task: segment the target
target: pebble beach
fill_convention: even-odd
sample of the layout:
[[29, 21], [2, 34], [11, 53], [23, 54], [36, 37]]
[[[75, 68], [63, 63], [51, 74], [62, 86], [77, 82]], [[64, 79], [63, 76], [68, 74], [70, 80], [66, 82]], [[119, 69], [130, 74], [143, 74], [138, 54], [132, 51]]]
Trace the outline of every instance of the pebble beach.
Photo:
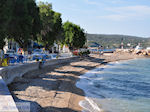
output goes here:
[[82, 108], [79, 104], [80, 101], [85, 99], [85, 95], [84, 91], [76, 87], [76, 82], [81, 79], [78, 77], [80, 76], [91, 70], [104, 65], [110, 62], [133, 59], [138, 58], [143, 58], [143, 56], [135, 55], [137, 54], [125, 53], [114, 53], [110, 55], [100, 55], [102, 56], [95, 54], [91, 55], [88, 57], [77, 57], [67, 62], [59, 64], [59, 63], [56, 64], [52, 66], [47, 66], [39, 70], [31, 71], [25, 74], [21, 78], [17, 78], [9, 85], [9, 89], [11, 92], [16, 102], [18, 101], [29, 102], [31, 103], [31, 111], [44, 112], [81, 112]]

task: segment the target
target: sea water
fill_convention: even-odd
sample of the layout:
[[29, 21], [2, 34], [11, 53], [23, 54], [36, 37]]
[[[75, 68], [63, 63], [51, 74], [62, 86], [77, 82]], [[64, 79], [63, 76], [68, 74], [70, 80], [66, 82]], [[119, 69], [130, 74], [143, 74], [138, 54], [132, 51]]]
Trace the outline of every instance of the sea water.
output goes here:
[[150, 112], [150, 59], [134, 59], [136, 60], [132, 60], [120, 62], [111, 63], [103, 67], [98, 68], [89, 72], [85, 74], [80, 77], [80, 81], [78, 81], [76, 85], [80, 88], [84, 90], [86, 96], [86, 100], [85, 101], [81, 101], [80, 104], [83, 108], [83, 112], [135, 112]]

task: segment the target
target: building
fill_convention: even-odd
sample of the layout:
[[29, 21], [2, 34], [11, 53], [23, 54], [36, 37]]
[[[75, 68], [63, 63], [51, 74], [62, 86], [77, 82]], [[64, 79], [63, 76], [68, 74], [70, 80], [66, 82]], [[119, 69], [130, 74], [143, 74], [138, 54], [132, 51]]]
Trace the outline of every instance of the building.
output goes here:
[[3, 48], [5, 54], [8, 50], [14, 50], [16, 53], [19, 48], [19, 44], [17, 42], [10, 40], [5, 39], [5, 43], [6, 43], [4, 47]]

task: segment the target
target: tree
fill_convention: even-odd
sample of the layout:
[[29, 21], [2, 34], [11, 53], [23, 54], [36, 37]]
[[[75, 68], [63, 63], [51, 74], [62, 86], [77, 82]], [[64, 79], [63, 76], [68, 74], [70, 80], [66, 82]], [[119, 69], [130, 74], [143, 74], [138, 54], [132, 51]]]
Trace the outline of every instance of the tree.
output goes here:
[[5, 39], [7, 35], [6, 34], [6, 29], [10, 20], [11, 16], [11, 11], [10, 7], [11, 5], [9, 0], [1, 0], [0, 5], [0, 49], [3, 49], [3, 47], [5, 44], [4, 39]]
[[36, 4], [35, 1], [32, 1], [28, 3], [28, 7], [29, 15], [33, 16], [32, 17], [32, 33], [31, 31], [32, 40], [37, 40], [37, 34], [40, 34], [42, 26], [42, 20], [41, 22], [39, 12], [39, 8]]
[[12, 12], [11, 19], [9, 22], [9, 27], [7, 29], [8, 34], [9, 38], [13, 38], [20, 46], [21, 47], [25, 50], [27, 50], [27, 45], [29, 40], [32, 39], [36, 38], [36, 34], [40, 32], [40, 23], [39, 10], [34, 0], [11, 0], [11, 8]]
[[48, 3], [46, 3], [40, 2], [39, 5], [40, 11], [40, 15], [42, 23], [42, 28], [41, 35], [39, 37], [40, 42], [42, 42], [47, 49], [51, 49], [50, 48], [56, 40], [59, 40], [61, 36], [62, 30], [62, 23], [61, 14], [52, 10], [52, 5]]
[[70, 48], [74, 48], [72, 49], [77, 48], [82, 48], [84, 45], [86, 41], [86, 37], [83, 29], [80, 28], [80, 26], [74, 24], [68, 21], [63, 24], [64, 34], [65, 38], [64, 43], [68, 45], [69, 47]]

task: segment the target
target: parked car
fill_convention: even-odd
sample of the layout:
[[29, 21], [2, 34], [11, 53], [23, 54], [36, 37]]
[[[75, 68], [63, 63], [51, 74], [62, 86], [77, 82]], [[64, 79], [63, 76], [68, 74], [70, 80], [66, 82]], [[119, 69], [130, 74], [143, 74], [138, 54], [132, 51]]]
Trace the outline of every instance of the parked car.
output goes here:
[[9, 63], [15, 63], [17, 61], [17, 57], [18, 57], [16, 52], [13, 50], [7, 50], [4, 56], [5, 57], [9, 57]]
[[73, 55], [78, 55], [79, 54], [79, 50], [74, 50], [73, 53]]
[[46, 58], [45, 59], [47, 58], [47, 54], [41, 49], [36, 49], [33, 51], [32, 58], [34, 60], [38, 59], [38, 60]]
[[147, 47], [146, 50], [150, 50], [150, 47]]
[[10, 57], [16, 56], [16, 52], [13, 50], [7, 50], [5, 54], [9, 56]]

